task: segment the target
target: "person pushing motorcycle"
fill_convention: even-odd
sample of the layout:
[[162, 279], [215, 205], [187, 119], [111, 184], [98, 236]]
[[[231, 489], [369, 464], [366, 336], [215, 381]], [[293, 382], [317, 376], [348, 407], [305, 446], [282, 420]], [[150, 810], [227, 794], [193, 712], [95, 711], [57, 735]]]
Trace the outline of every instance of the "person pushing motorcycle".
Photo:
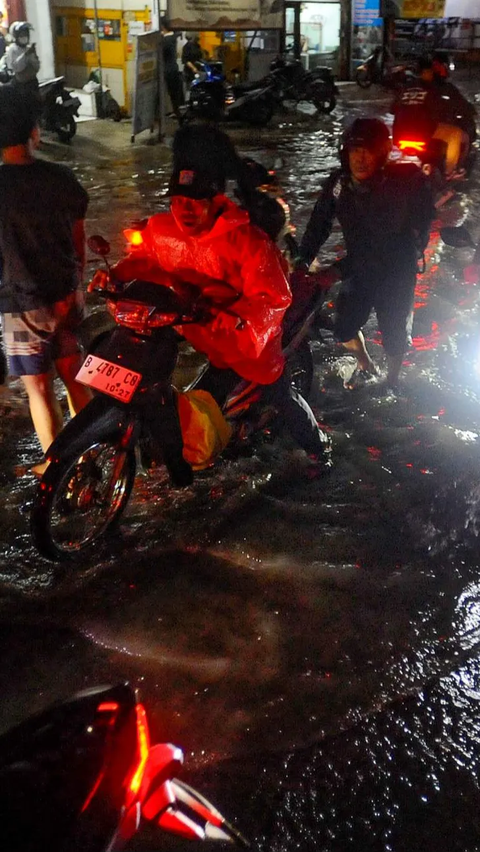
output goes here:
[[377, 374], [377, 369], [366, 348], [362, 328], [375, 308], [388, 364], [387, 385], [396, 387], [409, 335], [418, 260], [427, 244], [433, 213], [433, 204], [429, 184], [419, 168], [412, 164], [387, 164], [391, 146], [388, 127], [376, 118], [359, 118], [343, 134], [341, 153], [341, 168], [334, 171], [326, 181], [312, 213], [300, 246], [299, 266], [309, 266], [330, 234], [335, 217], [339, 219], [344, 235], [347, 253], [344, 263], [344, 278], [336, 304], [335, 336], [344, 348], [356, 357], [359, 370], [367, 374]]
[[282, 323], [284, 315], [291, 302], [291, 294], [282, 255], [269, 237], [250, 223], [248, 213], [221, 193], [219, 184], [212, 178], [192, 169], [183, 169], [175, 171], [170, 182], [170, 212], [153, 215], [141, 232], [142, 243], [112, 269], [113, 276], [123, 282], [137, 277], [155, 281], [160, 271], [173, 273], [177, 278], [196, 286], [200, 293], [213, 284], [228, 284], [236, 294], [235, 301], [229, 300], [228, 310], [219, 307], [214, 314], [201, 321], [179, 327], [180, 334], [208, 358], [211, 364], [196, 386], [209, 391], [221, 406], [240, 379], [264, 385], [263, 399], [277, 408], [292, 435], [308, 454], [322, 457], [328, 443], [307, 403], [291, 385], [282, 350]]

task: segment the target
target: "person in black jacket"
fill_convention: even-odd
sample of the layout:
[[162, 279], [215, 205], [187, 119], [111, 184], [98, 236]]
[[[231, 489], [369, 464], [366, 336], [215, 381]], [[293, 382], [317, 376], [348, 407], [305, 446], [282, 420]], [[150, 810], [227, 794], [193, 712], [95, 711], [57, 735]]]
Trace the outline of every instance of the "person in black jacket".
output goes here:
[[363, 118], [356, 120], [344, 134], [341, 155], [342, 166], [329, 176], [319, 196], [300, 246], [300, 263], [308, 267], [331, 232], [334, 219], [338, 218], [342, 227], [347, 253], [344, 263], [345, 275], [337, 301], [335, 331], [337, 340], [357, 358], [358, 368], [366, 373], [378, 373], [366, 348], [362, 328], [375, 308], [388, 366], [387, 384], [392, 387], [397, 384], [409, 334], [418, 261], [428, 242], [433, 212], [433, 203], [428, 182], [422, 172], [413, 164], [387, 164], [391, 144], [387, 126], [379, 119]]

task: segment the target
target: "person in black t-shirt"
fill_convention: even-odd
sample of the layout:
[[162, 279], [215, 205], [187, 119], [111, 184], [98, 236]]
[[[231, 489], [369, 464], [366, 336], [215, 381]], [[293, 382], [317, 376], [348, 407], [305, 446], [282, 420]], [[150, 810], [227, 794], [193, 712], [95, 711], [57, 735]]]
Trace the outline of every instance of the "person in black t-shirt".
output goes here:
[[183, 48], [181, 57], [184, 68], [183, 69], [184, 78], [187, 88], [189, 87], [197, 72], [197, 69], [195, 63], [202, 60], [204, 56], [203, 51], [200, 45], [198, 34], [190, 34]]
[[[79, 289], [82, 281], [85, 247], [84, 221], [89, 197], [69, 168], [35, 158], [34, 150], [38, 140], [38, 101], [33, 94], [6, 86], [0, 88], [0, 145], [2, 160], [0, 171], [0, 309], [10, 374], [21, 377], [27, 393], [34, 426], [44, 454], [62, 427], [62, 412], [54, 391], [55, 371], [66, 386], [70, 411], [73, 416], [90, 400], [90, 391], [74, 379], [83, 361], [76, 331], [83, 316], [83, 294]], [[42, 473], [42, 465], [36, 465], [33, 472]]]
[[171, 29], [170, 22], [166, 17], [162, 17], [161, 22], [164, 68], [165, 82], [175, 115], [180, 123], [181, 119], [180, 107], [184, 105], [184, 97], [182, 79], [178, 66], [177, 59], [177, 36]]

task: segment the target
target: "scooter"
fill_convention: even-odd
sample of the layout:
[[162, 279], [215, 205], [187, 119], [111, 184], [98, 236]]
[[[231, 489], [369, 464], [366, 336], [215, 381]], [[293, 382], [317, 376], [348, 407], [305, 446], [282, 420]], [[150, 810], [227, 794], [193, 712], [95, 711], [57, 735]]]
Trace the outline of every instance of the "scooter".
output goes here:
[[182, 121], [186, 122], [199, 118], [207, 119], [215, 121], [225, 121], [244, 122], [253, 126], [265, 126], [271, 119], [275, 110], [276, 101], [273, 87], [269, 85], [261, 85], [242, 94], [235, 95], [234, 87], [227, 82], [223, 74], [216, 65], [212, 65], [206, 62], [197, 62], [198, 73], [191, 83], [188, 104], [182, 115]]
[[414, 67], [401, 64], [392, 65], [391, 63], [382, 64], [382, 48], [376, 48], [372, 54], [360, 65], [356, 68], [355, 75], [355, 80], [358, 86], [365, 89], [370, 87], [373, 84], [381, 85], [387, 88], [395, 89], [403, 87], [414, 79]]
[[86, 690], [29, 718], [0, 737], [0, 804], [2, 848], [18, 852], [119, 852], [145, 825], [155, 826], [162, 833], [192, 841], [229, 843], [241, 848], [248, 848], [250, 844], [236, 828], [228, 822], [212, 804], [199, 793], [176, 777], [183, 763], [182, 749], [167, 743], [151, 745], [147, 715], [133, 688], [128, 683]]
[[[104, 335], [95, 351], [88, 354], [77, 378], [98, 392], [92, 401], [70, 421], [52, 444], [47, 454], [48, 466], [38, 486], [31, 514], [32, 535], [38, 550], [46, 557], [55, 560], [69, 557], [98, 542], [125, 509], [134, 484], [138, 451], [141, 458], [166, 467], [172, 484], [178, 488], [190, 485], [193, 479], [192, 469], [182, 456], [176, 397], [172, 377], [178, 354], [178, 337], [174, 327], [208, 318], [216, 306], [225, 310], [239, 297], [235, 290], [221, 282], [201, 290], [178, 280], [174, 292], [172, 276], [165, 274], [165, 285], [137, 280], [124, 285], [102, 269], [94, 275], [91, 289], [104, 299], [115, 321], [115, 328]], [[285, 318], [284, 349], [293, 384], [303, 396], [309, 397], [313, 375], [313, 361], [309, 343], [310, 335], [316, 334], [326, 293], [339, 275], [327, 268], [316, 275], [303, 275], [291, 283], [295, 298]], [[262, 386], [242, 381], [227, 398], [223, 412], [241, 446], [246, 436], [262, 432], [266, 427], [265, 411], [261, 404]], [[88, 239], [90, 250], [106, 259], [111, 246], [99, 236]], [[138, 230], [126, 232], [133, 244], [138, 244]], [[277, 413], [270, 410], [270, 417], [273, 423]]]
[[[41, 104], [40, 126], [48, 131], [56, 133], [60, 141], [67, 143], [72, 139], [76, 132], [76, 125], [75, 116], [78, 116], [78, 110], [81, 104], [80, 100], [76, 97], [72, 97], [71, 93], [65, 88], [64, 83], [65, 78], [62, 76], [40, 83], [38, 88]], [[0, 85], [11, 85], [14, 75], [4, 68], [0, 76]]]
[[64, 86], [64, 77], [58, 77], [39, 84], [39, 92], [42, 104], [41, 125], [48, 131], [55, 132], [61, 142], [70, 142], [76, 132], [76, 125], [75, 116], [78, 116], [78, 110], [80, 106], [80, 101], [77, 97], [73, 97]]

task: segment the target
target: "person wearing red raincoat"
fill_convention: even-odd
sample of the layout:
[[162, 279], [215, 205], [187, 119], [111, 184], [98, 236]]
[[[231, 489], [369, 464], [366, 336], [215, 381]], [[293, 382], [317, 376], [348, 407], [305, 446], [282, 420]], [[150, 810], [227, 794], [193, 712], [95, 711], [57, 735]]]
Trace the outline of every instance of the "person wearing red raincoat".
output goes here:
[[171, 212], [152, 215], [141, 232], [142, 241], [127, 258], [119, 262], [112, 271], [117, 279], [127, 281], [136, 277], [164, 283], [164, 273], [202, 289], [218, 283], [228, 284], [239, 295], [232, 303], [229, 299], [228, 310], [216, 309], [211, 319], [178, 327], [178, 331], [198, 350], [208, 357], [211, 365], [196, 386], [209, 391], [221, 406], [240, 378], [266, 386], [262, 398], [278, 407], [291, 434], [309, 454], [322, 455], [328, 444], [308, 404], [291, 386], [282, 352], [282, 320], [292, 298], [286, 274], [286, 264], [278, 248], [260, 229], [250, 224], [248, 213], [219, 192], [215, 181], [192, 170], [182, 170], [173, 176], [170, 184]]

